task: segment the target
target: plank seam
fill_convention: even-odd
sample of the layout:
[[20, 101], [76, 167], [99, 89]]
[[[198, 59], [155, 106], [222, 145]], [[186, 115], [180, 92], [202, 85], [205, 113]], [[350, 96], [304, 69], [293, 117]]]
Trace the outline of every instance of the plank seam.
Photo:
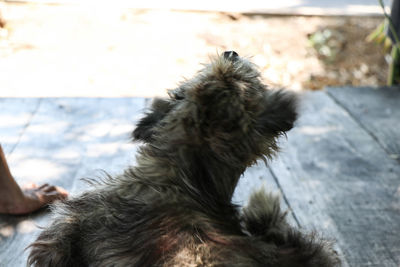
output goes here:
[[394, 159], [391, 157], [390, 156], [392, 153], [386, 149], [377, 136], [376, 136], [363, 125], [361, 121], [357, 120], [357, 118], [353, 115], [349, 109], [348, 109], [341, 103], [339, 101], [335, 96], [328, 91], [325, 91], [326, 94], [340, 107], [355, 121], [357, 125], [367, 133], [383, 150], [388, 156], [391, 159], [396, 161], [400, 163], [400, 159]]
[[301, 225], [297, 217], [288, 200], [278, 179], [276, 175], [273, 171], [268, 165], [267, 167], [273, 178], [275, 182], [276, 183], [278, 188], [282, 195], [282, 197], [288, 208], [290, 210], [293, 217], [297, 225], [297, 227], [301, 227]]
[[10, 156], [16, 148], [17, 146], [20, 142], [23, 136], [27, 129], [30, 125], [33, 119], [33, 118], [37, 113], [42, 102], [42, 98], [39, 98], [38, 102], [35, 108], [31, 114], [27, 122], [24, 126], [17, 139], [17, 141], [12, 148], [9, 153]]

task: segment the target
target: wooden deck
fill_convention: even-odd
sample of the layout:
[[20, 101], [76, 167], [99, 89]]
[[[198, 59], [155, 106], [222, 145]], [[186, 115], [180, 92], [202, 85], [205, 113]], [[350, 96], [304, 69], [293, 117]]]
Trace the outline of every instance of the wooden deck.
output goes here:
[[[343, 256], [344, 266], [400, 267], [400, 88], [331, 88], [321, 92], [309, 92], [304, 94], [301, 117], [296, 126], [282, 141], [282, 154], [267, 167], [260, 164], [249, 169], [241, 180], [233, 201], [244, 204], [252, 190], [261, 186], [281, 193], [283, 207], [290, 209], [290, 222], [306, 229], [316, 229], [337, 241], [337, 248]], [[31, 182], [42, 183], [47, 182], [63, 186], [75, 195], [88, 188], [79, 178], [102, 176], [101, 170], [118, 174], [127, 164], [134, 164], [136, 145], [129, 143], [128, 135], [149, 99], [141, 98], [50, 98], [40, 99], [36, 98], [22, 99], [0, 98], [0, 141], [5, 149], [12, 170], [19, 183]], [[28, 216], [15, 217], [0, 215], [0, 266], [14, 267], [25, 266], [27, 252], [23, 250], [39, 233], [38, 225], [45, 226], [50, 220], [50, 213], [45, 210]]]

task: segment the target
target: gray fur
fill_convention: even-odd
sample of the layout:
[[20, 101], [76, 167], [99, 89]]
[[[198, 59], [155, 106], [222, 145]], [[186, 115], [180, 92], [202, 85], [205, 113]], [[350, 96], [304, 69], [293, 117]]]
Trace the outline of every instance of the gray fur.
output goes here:
[[184, 82], [176, 89], [170, 91], [168, 99], [155, 99], [151, 107], [132, 134], [134, 140], [144, 142], [137, 156], [137, 166], [127, 168], [123, 174], [115, 177], [109, 177], [82, 195], [57, 205], [53, 222], [30, 247], [29, 265], [40, 266], [202, 266], [280, 266], [284, 267], [309, 266], [315, 267], [339, 265], [339, 260], [330, 243], [309, 234], [304, 234], [290, 226], [280, 208], [279, 199], [263, 191], [259, 191], [253, 194], [247, 207], [241, 210], [231, 203], [232, 194], [242, 173], [259, 159], [269, 159], [278, 151], [277, 137], [292, 128], [297, 116], [295, 96], [288, 92], [267, 89], [262, 82], [257, 68], [247, 60], [239, 57], [235, 52], [230, 51], [216, 57], [193, 78]]

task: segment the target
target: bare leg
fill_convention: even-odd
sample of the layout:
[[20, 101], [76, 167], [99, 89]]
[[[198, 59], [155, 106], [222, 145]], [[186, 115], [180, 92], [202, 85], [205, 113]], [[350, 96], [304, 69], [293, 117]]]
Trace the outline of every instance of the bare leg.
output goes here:
[[58, 199], [65, 199], [69, 194], [62, 188], [45, 184], [39, 187], [34, 184], [28, 185], [21, 189], [13, 178], [10, 171], [0, 144], [0, 213], [11, 214], [25, 214], [33, 212], [50, 203]]

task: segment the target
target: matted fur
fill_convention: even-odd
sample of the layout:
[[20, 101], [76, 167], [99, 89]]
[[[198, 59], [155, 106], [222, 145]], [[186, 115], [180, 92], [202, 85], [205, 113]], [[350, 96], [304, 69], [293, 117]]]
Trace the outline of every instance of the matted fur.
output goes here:
[[54, 211], [56, 216], [52, 224], [42, 232], [36, 241], [32, 244], [28, 264], [36, 266], [188, 266], [271, 266], [292, 267], [309, 266], [318, 267], [339, 265], [339, 260], [330, 243], [311, 235], [302, 233], [288, 224], [279, 204], [279, 199], [263, 191], [258, 191], [252, 195], [248, 205], [242, 211], [231, 202], [232, 195], [242, 173], [259, 159], [272, 157], [278, 150], [277, 137], [292, 128], [296, 117], [296, 99], [293, 94], [279, 90], [269, 90], [262, 82], [257, 68], [247, 60], [239, 57], [232, 51], [216, 57], [193, 78], [184, 82], [176, 89], [169, 92], [169, 98], [154, 100], [152, 106], [133, 132], [133, 138], [144, 142], [137, 156], [137, 166], [127, 168], [122, 175], [110, 177], [86, 193], [57, 205]]

